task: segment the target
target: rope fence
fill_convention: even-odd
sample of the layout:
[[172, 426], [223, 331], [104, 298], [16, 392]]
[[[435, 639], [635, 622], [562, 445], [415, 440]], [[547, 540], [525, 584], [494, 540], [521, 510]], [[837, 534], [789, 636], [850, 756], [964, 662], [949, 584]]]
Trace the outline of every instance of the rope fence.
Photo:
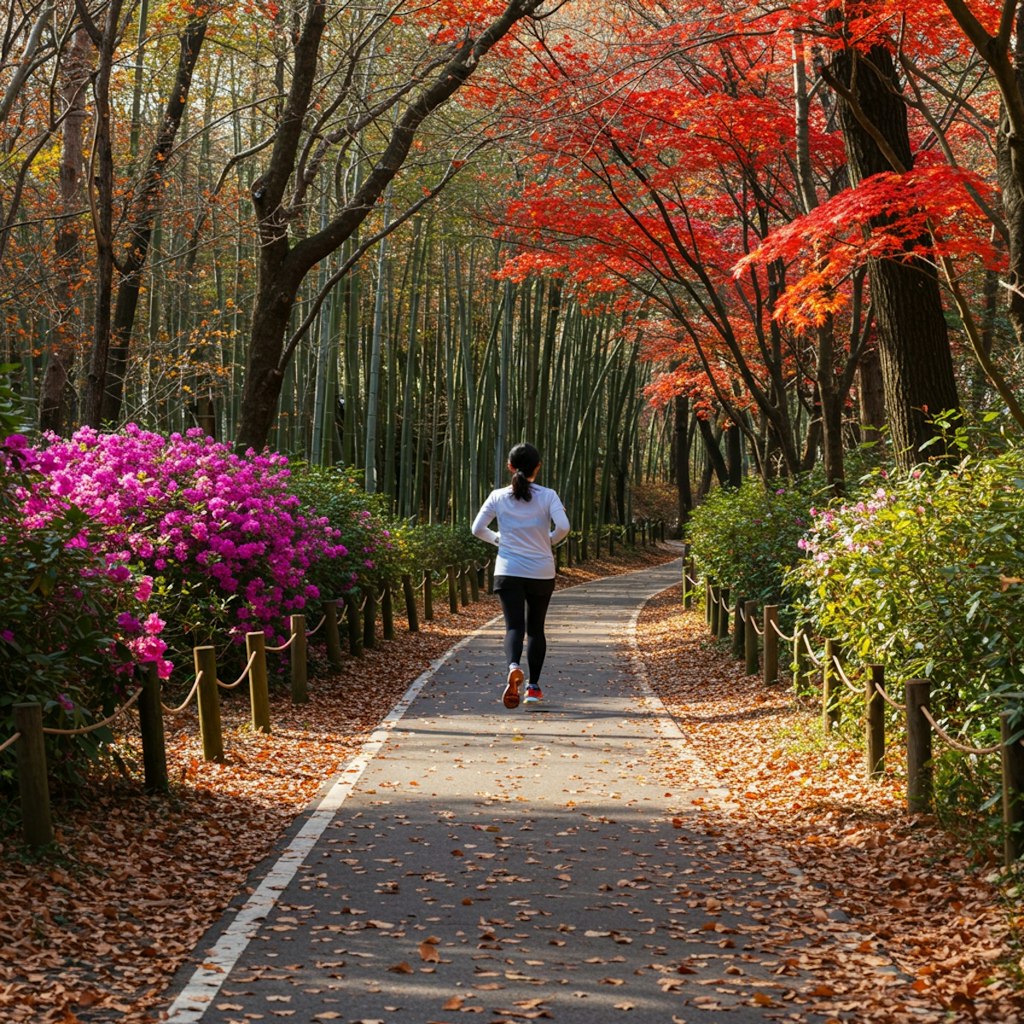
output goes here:
[[921, 712], [935, 733], [948, 745], [954, 749], [963, 753], [981, 756], [988, 755], [998, 752], [1002, 747], [1001, 743], [985, 747], [976, 747], [972, 745], [967, 745], [951, 737], [936, 721], [928, 708], [924, 707]]
[[233, 683], [227, 684], [218, 679], [216, 684], [221, 688], [227, 690], [231, 690], [236, 688], [248, 678], [252, 667], [256, 657], [256, 652], [253, 651], [240, 675]]
[[196, 694], [202, 678], [202, 673], [200, 672], [195, 679], [191, 688], [184, 701], [176, 707], [171, 707], [161, 702], [161, 708], [163, 712], [168, 715], [177, 715], [183, 712], [189, 705]]
[[80, 727], [73, 729], [61, 729], [49, 727], [44, 727], [42, 731], [45, 735], [64, 736], [79, 736], [88, 734], [104, 728], [117, 719], [135, 704], [142, 692], [140, 687], [127, 702], [115, 710], [112, 714], [100, 721], [87, 726]]
[[[357, 658], [376, 644], [378, 631], [385, 641], [394, 639], [394, 582], [384, 579], [379, 588], [364, 582], [338, 599], [323, 601], [323, 616], [314, 628], [307, 631], [303, 615], [291, 615], [287, 642], [268, 646], [263, 632], [246, 633], [246, 663], [236, 681], [227, 684], [218, 677], [217, 661], [232, 648], [228, 641], [193, 648], [195, 674], [187, 695], [177, 707], [163, 703], [163, 684], [152, 665], [140, 667], [141, 684], [132, 697], [103, 720], [80, 728], [64, 729], [43, 726], [43, 705], [32, 700], [12, 707], [16, 731], [0, 744], [0, 753], [12, 749], [17, 753], [23, 832], [27, 844], [37, 848], [53, 842], [45, 737], [79, 737], [110, 725], [132, 707], [138, 707], [146, 790], [165, 793], [169, 788], [164, 735], [164, 719], [182, 714], [195, 700], [204, 761], [224, 761], [225, 754], [220, 712], [220, 690], [237, 690], [248, 680], [252, 728], [269, 735], [271, 731], [267, 655], [288, 652], [292, 703], [308, 702], [308, 641], [322, 631], [329, 665], [336, 670], [343, 666], [342, 635], [347, 635], [349, 655]], [[468, 559], [460, 563], [425, 568], [417, 581], [410, 572], [400, 578], [409, 633], [419, 631], [421, 601], [423, 620], [433, 619], [434, 588], [446, 585], [452, 614], [480, 598], [480, 586], [493, 584], [494, 559]], [[567, 560], [585, 560], [590, 539], [595, 538], [598, 557], [605, 539], [611, 554], [617, 541], [635, 545], [638, 529], [643, 545], [665, 539], [665, 522], [639, 521], [622, 528], [578, 533], [567, 549]]]
[[2, 752], [15, 744], [21, 737], [21, 733], [17, 732], [1, 744], [0, 745], [0, 752]]
[[[765, 604], [758, 615], [757, 602], [731, 598], [730, 588], [708, 578], [703, 587], [706, 622], [713, 637], [728, 640], [732, 616], [732, 653], [735, 658], [745, 658], [747, 675], [757, 675], [760, 668], [765, 686], [779, 683], [779, 641], [792, 645], [791, 677], [796, 690], [807, 694], [806, 686], [819, 679], [823, 727], [827, 735], [841, 722], [843, 713], [842, 690], [863, 699], [863, 716], [868, 776], [878, 778], [885, 773], [885, 709], [886, 705], [901, 715], [907, 750], [907, 807], [913, 814], [931, 810], [933, 800], [933, 742], [936, 738], [952, 750], [974, 757], [1001, 756], [1005, 862], [1008, 866], [1024, 855], [1024, 742], [1010, 726], [1019, 714], [1021, 695], [1009, 695], [1000, 717], [1001, 742], [979, 747], [954, 738], [932, 713], [930, 683], [927, 679], [904, 680], [905, 696], [901, 702], [886, 690], [884, 667], [874, 664], [866, 666], [867, 675], [862, 683], [851, 676], [835, 641], [824, 639], [824, 655], [820, 654], [806, 630], [798, 627], [791, 637], [779, 627], [779, 606]], [[683, 573], [684, 607], [692, 608], [692, 594], [700, 591], [697, 574], [687, 547]]]

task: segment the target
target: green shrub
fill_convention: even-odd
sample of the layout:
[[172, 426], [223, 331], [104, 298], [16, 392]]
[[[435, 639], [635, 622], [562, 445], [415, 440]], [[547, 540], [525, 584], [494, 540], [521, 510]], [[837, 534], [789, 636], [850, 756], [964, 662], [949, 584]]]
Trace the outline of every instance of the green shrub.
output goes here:
[[[999, 715], [1005, 706], [1018, 707], [1024, 684], [1024, 579], [1024, 448], [1014, 447], [986, 457], [969, 457], [953, 470], [922, 469], [897, 480], [874, 475], [860, 500], [850, 499], [819, 511], [804, 544], [807, 556], [789, 575], [790, 585], [803, 588], [802, 611], [818, 633], [837, 639], [851, 664], [880, 663], [886, 667], [887, 687], [898, 696], [902, 680], [922, 677], [931, 680], [931, 711], [946, 732], [968, 745], [989, 746], [999, 741]], [[958, 754], [936, 739], [936, 792], [938, 812], [949, 822], [962, 825], [969, 819], [991, 835], [1000, 827], [992, 808], [999, 795], [999, 758]], [[894, 727], [902, 727], [902, 715], [889, 711]]]
[[729, 586], [733, 595], [763, 603], [790, 604], [795, 595], [785, 581], [786, 571], [801, 559], [798, 543], [810, 524], [811, 484], [790, 482], [767, 488], [760, 482], [747, 481], [738, 489], [721, 488], [712, 492], [704, 503], [695, 510], [687, 526], [687, 536], [699, 575]]
[[875, 477], [862, 499], [838, 503], [819, 512], [804, 543], [808, 557], [790, 574], [790, 585], [803, 587], [803, 607], [820, 632], [835, 639], [858, 661], [883, 663], [896, 678], [931, 678], [937, 706], [969, 732], [980, 730], [988, 737], [998, 710], [997, 695], [1022, 690], [1024, 655], [1024, 571], [1024, 548], [1020, 527], [1024, 513], [1024, 450], [1014, 449], [988, 459], [967, 459], [953, 471], [919, 470], [898, 481]]
[[363, 583], [380, 588], [386, 580], [394, 586], [405, 572], [419, 577], [425, 569], [440, 573], [448, 564], [482, 563], [492, 549], [472, 536], [467, 527], [440, 525], [411, 526], [394, 521], [388, 514], [384, 496], [365, 494], [359, 474], [349, 469], [301, 466], [294, 468], [290, 486], [305, 508], [327, 518], [331, 526], [339, 530], [348, 555], [318, 563], [311, 572], [311, 580], [325, 598], [340, 596]]

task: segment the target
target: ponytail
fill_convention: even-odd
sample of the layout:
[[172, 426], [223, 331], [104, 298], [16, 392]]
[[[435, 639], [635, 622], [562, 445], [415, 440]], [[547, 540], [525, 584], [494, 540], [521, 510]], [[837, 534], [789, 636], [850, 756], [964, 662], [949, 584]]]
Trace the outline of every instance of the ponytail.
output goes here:
[[534, 446], [528, 443], [521, 443], [514, 446], [509, 454], [508, 463], [513, 472], [511, 485], [513, 497], [518, 500], [530, 501], [532, 496], [530, 478], [536, 470], [540, 463], [540, 454]]
[[531, 484], [529, 478], [521, 469], [517, 469], [513, 474], [511, 484], [513, 497], [519, 500], [531, 501], [531, 492]]

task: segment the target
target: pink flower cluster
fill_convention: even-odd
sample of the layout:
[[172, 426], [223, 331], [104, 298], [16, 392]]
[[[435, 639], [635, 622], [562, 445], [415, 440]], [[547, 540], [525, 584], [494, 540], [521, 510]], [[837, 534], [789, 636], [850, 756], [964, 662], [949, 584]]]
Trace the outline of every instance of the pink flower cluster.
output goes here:
[[[228, 607], [236, 636], [260, 628], [270, 637], [278, 635], [282, 618], [320, 595], [306, 580], [307, 569], [318, 559], [344, 556], [347, 552], [325, 518], [308, 518], [299, 512], [299, 499], [287, 491], [287, 459], [277, 454], [239, 456], [198, 429], [165, 437], [131, 424], [120, 433], [101, 433], [85, 427], [69, 439], [48, 436], [46, 447], [34, 453], [34, 467], [41, 475], [24, 496], [24, 513], [29, 522], [43, 524], [65, 500], [79, 506], [101, 529], [103, 552], [110, 572], [143, 574], [135, 597], [145, 600], [155, 585], [166, 601], [202, 599]], [[154, 617], [131, 624], [129, 642], [141, 652], [158, 633]]]
[[894, 497], [879, 487], [869, 499], [823, 509], [810, 508], [814, 520], [810, 532], [798, 540], [798, 547], [820, 563], [827, 563], [833, 558], [839, 548], [849, 552], [867, 552], [872, 545], [877, 545], [877, 540], [867, 540], [861, 536], [864, 530], [871, 527], [876, 516], [879, 512], [891, 506]]

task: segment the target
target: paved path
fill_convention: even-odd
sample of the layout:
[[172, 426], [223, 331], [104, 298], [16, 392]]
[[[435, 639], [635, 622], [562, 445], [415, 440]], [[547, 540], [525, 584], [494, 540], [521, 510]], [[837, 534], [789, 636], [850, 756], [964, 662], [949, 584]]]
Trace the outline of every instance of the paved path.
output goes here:
[[[761, 947], [758, 909], [778, 900], [710, 837], [686, 826], [686, 802], [709, 796], [696, 785], [699, 766], [660, 705], [637, 679], [623, 643], [644, 600], [678, 581], [681, 563], [676, 563], [559, 592], [551, 605], [543, 706], [509, 712], [502, 707], [501, 626], [492, 621], [419, 680], [267, 870], [247, 903], [230, 911], [197, 950], [196, 962], [177, 978], [168, 1019], [176, 1023], [266, 1021], [410, 1024], [552, 1020], [566, 1024], [667, 1024], [721, 1019], [736, 1024], [777, 1020], [793, 1012], [776, 956]], [[656, 765], [680, 756], [694, 765], [693, 791], [668, 793]]]

